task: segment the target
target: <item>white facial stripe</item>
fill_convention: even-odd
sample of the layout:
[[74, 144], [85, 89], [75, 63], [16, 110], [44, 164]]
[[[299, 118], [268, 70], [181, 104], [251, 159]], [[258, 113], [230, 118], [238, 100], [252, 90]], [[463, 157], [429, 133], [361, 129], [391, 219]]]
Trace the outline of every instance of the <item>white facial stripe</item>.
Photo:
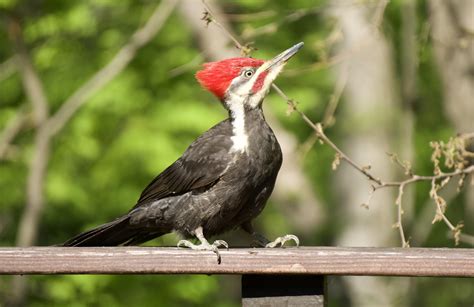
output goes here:
[[284, 67], [284, 64], [271, 70], [264, 80], [264, 84], [259, 92], [251, 96], [249, 103], [252, 108], [254, 108], [260, 104], [263, 99], [266, 95], [269, 89], [271, 84], [276, 78]]
[[248, 145], [248, 136], [245, 129], [245, 116], [244, 103], [239, 95], [231, 95], [227, 101], [228, 107], [231, 113], [233, 130], [233, 136], [231, 137], [233, 144], [230, 151], [239, 152], [246, 152]]
[[[226, 104], [231, 114], [232, 119], [231, 120], [233, 128], [233, 135], [231, 138], [233, 144], [230, 151], [237, 152], [246, 152], [248, 145], [248, 136], [245, 127], [245, 115], [244, 104], [248, 104], [253, 108], [257, 107], [261, 102], [269, 90], [271, 84], [281, 71], [284, 65], [278, 67], [274, 67], [265, 78], [263, 85], [259, 92], [252, 95], [250, 95], [254, 84], [257, 80], [258, 76], [266, 69], [266, 65], [262, 65], [255, 73], [253, 77], [239, 88], [237, 92], [229, 92], [229, 95], [226, 100]], [[250, 98], [246, 103], [245, 101], [246, 97]]]
[[238, 89], [237, 94], [240, 96], [248, 96], [253, 86], [253, 85], [256, 81], [258, 74], [257, 75], [258, 69], [257, 72], [253, 75], [254, 76], [250, 79], [243, 85]]

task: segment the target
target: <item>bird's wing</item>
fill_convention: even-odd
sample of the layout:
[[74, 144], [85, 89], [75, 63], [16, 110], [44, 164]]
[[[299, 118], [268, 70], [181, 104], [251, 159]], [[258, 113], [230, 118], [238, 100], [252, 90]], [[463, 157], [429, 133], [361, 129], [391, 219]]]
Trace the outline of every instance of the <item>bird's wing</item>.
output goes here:
[[232, 145], [229, 133], [231, 133], [230, 123], [223, 121], [209, 130], [192, 143], [181, 157], [156, 177], [153, 180], [143, 191], [137, 203], [132, 210], [143, 205], [169, 196], [182, 194], [197, 189], [213, 185], [221, 178], [230, 162], [229, 150]]

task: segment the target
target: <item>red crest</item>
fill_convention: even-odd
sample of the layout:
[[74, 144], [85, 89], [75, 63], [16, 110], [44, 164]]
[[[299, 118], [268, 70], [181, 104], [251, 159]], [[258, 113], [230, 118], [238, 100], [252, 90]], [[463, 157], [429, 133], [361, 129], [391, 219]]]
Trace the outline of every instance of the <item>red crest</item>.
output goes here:
[[233, 79], [238, 76], [242, 68], [247, 67], [260, 67], [264, 62], [263, 60], [248, 58], [231, 58], [220, 61], [206, 63], [202, 64], [204, 68], [196, 73], [196, 77], [202, 87], [210, 91], [221, 100], [224, 98], [225, 93]]

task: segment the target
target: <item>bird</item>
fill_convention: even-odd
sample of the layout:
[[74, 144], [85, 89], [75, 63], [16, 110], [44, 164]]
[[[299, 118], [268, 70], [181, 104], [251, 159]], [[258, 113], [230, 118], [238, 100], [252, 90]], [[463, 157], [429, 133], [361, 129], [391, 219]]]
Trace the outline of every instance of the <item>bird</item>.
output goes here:
[[[254, 230], [252, 222], [262, 211], [273, 190], [282, 162], [282, 154], [280, 146], [272, 130], [265, 119], [262, 107], [263, 100], [267, 95], [273, 82], [278, 76], [289, 59], [303, 47], [304, 43], [300, 42], [268, 61], [247, 57], [237, 57], [214, 62], [204, 63], [202, 69], [194, 75], [202, 87], [216, 96], [228, 113], [228, 118], [220, 122], [205, 132], [189, 145], [183, 155], [153, 179], [143, 191], [134, 207], [127, 213], [116, 219], [79, 234], [66, 241], [62, 246], [104, 246], [137, 245], [171, 232], [176, 232], [184, 238], [178, 242], [177, 246], [214, 252], [221, 263], [219, 247], [229, 248], [227, 242], [219, 239], [210, 244], [208, 238], [239, 228], [251, 235], [258, 246], [265, 247], [283, 246], [286, 242], [292, 240], [299, 246], [299, 238], [291, 234], [278, 237], [273, 242]], [[193, 238], [198, 239], [199, 245], [189, 240]]]

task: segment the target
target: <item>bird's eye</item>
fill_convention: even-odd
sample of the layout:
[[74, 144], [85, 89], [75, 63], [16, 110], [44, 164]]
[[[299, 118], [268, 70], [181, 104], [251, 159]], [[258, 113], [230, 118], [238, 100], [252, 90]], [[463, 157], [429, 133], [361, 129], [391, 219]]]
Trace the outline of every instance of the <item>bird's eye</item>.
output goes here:
[[249, 69], [248, 69], [244, 71], [243, 74], [243, 75], [247, 78], [253, 77], [252, 76], [254, 72], [253, 70]]

